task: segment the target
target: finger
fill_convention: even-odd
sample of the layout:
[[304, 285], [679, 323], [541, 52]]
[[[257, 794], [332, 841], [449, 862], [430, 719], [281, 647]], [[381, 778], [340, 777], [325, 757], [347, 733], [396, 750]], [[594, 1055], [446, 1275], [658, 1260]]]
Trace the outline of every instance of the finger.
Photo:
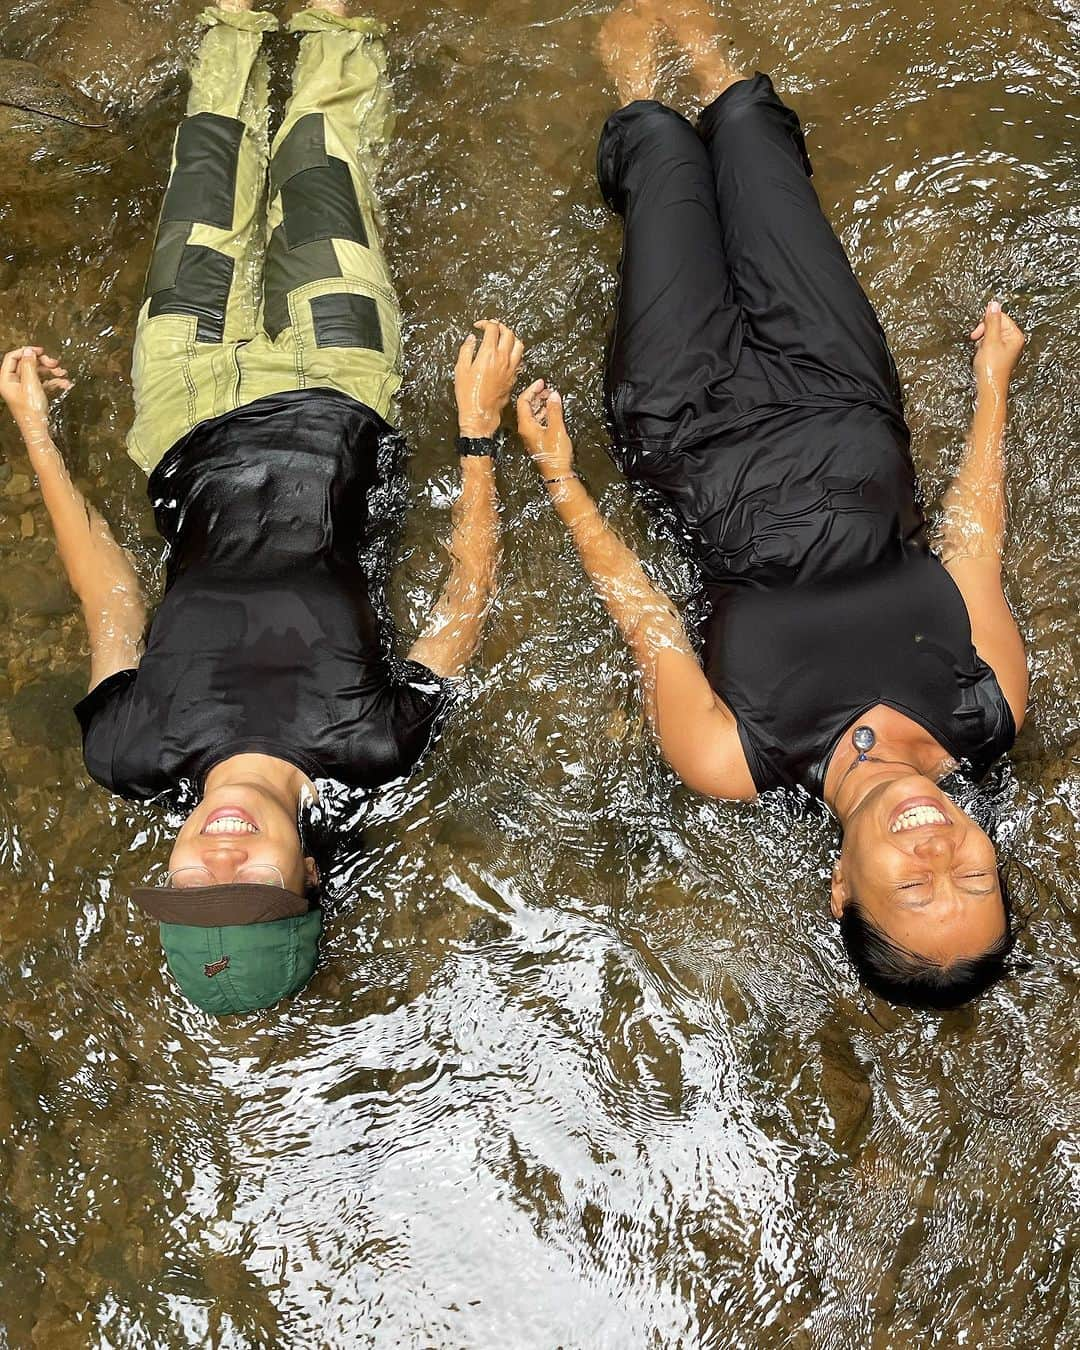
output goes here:
[[505, 325], [500, 323], [499, 328], [498, 350], [501, 354], [508, 355], [512, 349], [516, 336], [511, 328]]
[[476, 353], [480, 340], [472, 333], [464, 339], [459, 349], [457, 363], [459, 367], [471, 365]]
[[555, 431], [565, 431], [565, 425], [564, 410], [561, 396], [557, 390], [553, 389], [549, 391], [546, 410], [548, 419], [548, 425]]
[[516, 402], [519, 424], [519, 428], [524, 429], [534, 424], [536, 418], [537, 402], [544, 388], [545, 383], [543, 379], [539, 379], [521, 393]]
[[35, 349], [38, 356], [38, 363], [45, 366], [54, 367], [59, 365], [59, 359], [51, 357], [44, 353], [42, 348]]
[[31, 388], [39, 384], [35, 355], [26, 356], [25, 354], [20, 358], [19, 369], [19, 376], [24, 388]]
[[510, 355], [510, 363], [513, 371], [516, 372], [523, 358], [524, 352], [524, 344], [520, 338], [516, 338]]
[[9, 379], [16, 377], [18, 364], [22, 356], [22, 348], [15, 349], [6, 353], [0, 366], [0, 378]]
[[1019, 337], [1022, 341], [1024, 336], [1018, 324], [1003, 310], [1001, 316], [1003, 334], [1013, 339]]
[[987, 306], [985, 322], [987, 334], [992, 337], [999, 336], [1001, 331], [1001, 321], [1002, 313], [1000, 303], [993, 299]]
[[483, 339], [481, 343], [481, 353], [492, 354], [497, 348], [500, 326], [496, 321], [486, 320], [478, 322], [475, 326], [483, 331]]
[[985, 322], [980, 322], [970, 335], [971, 340], [978, 341], [982, 339], [985, 334]]

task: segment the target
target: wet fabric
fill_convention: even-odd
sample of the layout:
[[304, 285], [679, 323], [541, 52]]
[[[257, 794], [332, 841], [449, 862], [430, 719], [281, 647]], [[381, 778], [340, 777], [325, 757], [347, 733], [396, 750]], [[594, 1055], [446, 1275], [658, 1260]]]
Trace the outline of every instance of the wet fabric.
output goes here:
[[[800, 785], [820, 794], [820, 766], [840, 728], [877, 703], [891, 703], [934, 731], [945, 747], [983, 765], [1010, 745], [1012, 720], [993, 674], [974, 654], [964, 602], [927, 545], [897, 370], [879, 323], [818, 203], [799, 120], [761, 73], [728, 88], [703, 114], [698, 128], [657, 101], [634, 102], [608, 119], [597, 151], [600, 189], [625, 223], [618, 305], [606, 371], [606, 397], [616, 460], [630, 478], [658, 492], [672, 508], [714, 604], [704, 636], [709, 681], [735, 712], [757, 788]], [[934, 663], [902, 655], [924, 633], [933, 633]], [[854, 636], [872, 620], [877, 646]], [[832, 652], [843, 641], [842, 663]]]
[[349, 395], [391, 421], [401, 377], [401, 317], [381, 241], [378, 204], [371, 183], [393, 128], [380, 23], [307, 10], [293, 17], [288, 29], [303, 34], [283, 124], [268, 145], [268, 78], [262, 35], [277, 26], [272, 15], [210, 9], [201, 18], [207, 26], [193, 68], [187, 113], [176, 134], [172, 166], [136, 332], [133, 375], [136, 416], [128, 438], [128, 453], [149, 473], [169, 448], [196, 426], [264, 397], [293, 389], [328, 388]]
[[821, 798], [831, 755], [849, 726], [877, 705], [888, 705], [922, 726], [954, 757], [979, 777], [1016, 739], [1012, 715], [992, 672], [973, 649], [965, 603], [948, 573], [931, 554], [912, 551], [904, 559], [820, 584], [763, 589], [734, 586], [711, 588], [712, 612], [705, 636], [703, 659], [708, 679], [735, 714], [747, 763], [759, 792], [775, 786], [802, 787]]
[[197, 429], [171, 450], [150, 478], [149, 491], [159, 531], [169, 545], [165, 595], [151, 625], [141, 665], [105, 680], [78, 705], [87, 768], [98, 783], [127, 798], [144, 799], [189, 783], [198, 788], [213, 764], [244, 751], [275, 755], [316, 776], [363, 788], [373, 788], [409, 771], [428, 745], [447, 698], [446, 686], [430, 670], [411, 662], [396, 668], [385, 653], [359, 555], [369, 532], [367, 493], [376, 481], [377, 440], [388, 426], [356, 401], [332, 391], [286, 393], [258, 401]]

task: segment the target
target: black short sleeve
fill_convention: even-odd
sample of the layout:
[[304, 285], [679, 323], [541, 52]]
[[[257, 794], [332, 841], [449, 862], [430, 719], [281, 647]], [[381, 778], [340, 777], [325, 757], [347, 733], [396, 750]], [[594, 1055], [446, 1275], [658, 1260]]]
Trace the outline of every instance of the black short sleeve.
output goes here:
[[418, 763], [432, 744], [456, 696], [455, 683], [442, 678], [423, 665], [410, 661], [405, 663], [397, 679], [386, 688], [384, 699], [383, 735], [377, 748], [369, 743], [358, 759], [379, 782], [386, 782], [409, 773]]
[[122, 738], [131, 704], [137, 672], [134, 668], [120, 671], [101, 681], [75, 706], [74, 711], [82, 731], [84, 760], [90, 776], [102, 786], [121, 795], [130, 795], [123, 784], [118, 781], [115, 768], [117, 747]]

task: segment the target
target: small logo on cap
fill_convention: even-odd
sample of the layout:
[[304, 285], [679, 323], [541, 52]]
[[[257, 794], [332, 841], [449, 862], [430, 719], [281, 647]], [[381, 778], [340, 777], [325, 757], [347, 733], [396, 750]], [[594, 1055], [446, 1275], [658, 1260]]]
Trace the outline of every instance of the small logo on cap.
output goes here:
[[227, 969], [230, 964], [230, 957], [226, 955], [217, 962], [204, 966], [204, 973], [207, 978], [212, 978]]

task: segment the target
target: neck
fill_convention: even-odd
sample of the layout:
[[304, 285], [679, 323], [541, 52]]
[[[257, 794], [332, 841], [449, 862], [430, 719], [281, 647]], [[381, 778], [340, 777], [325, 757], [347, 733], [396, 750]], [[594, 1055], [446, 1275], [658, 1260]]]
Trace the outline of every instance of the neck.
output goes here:
[[940, 747], [927, 736], [912, 738], [880, 735], [865, 761], [859, 763], [859, 752], [848, 737], [835, 753], [827, 775], [824, 800], [843, 824], [859, 807], [870, 791], [886, 782], [913, 771], [924, 774], [937, 782], [952, 762], [947, 758], [942, 759]]
[[841, 768], [841, 776], [831, 790], [826, 792], [825, 800], [844, 828], [870, 792], [887, 782], [909, 773], [917, 765], [900, 759], [901, 748], [879, 744], [874, 747], [871, 758], [852, 768], [858, 756], [857, 750]]
[[274, 756], [252, 753], [243, 753], [228, 758], [215, 765], [205, 777], [204, 794], [225, 787], [254, 787], [276, 798], [292, 813], [298, 811], [302, 793], [306, 793], [317, 800], [317, 792], [307, 775], [295, 765]]

